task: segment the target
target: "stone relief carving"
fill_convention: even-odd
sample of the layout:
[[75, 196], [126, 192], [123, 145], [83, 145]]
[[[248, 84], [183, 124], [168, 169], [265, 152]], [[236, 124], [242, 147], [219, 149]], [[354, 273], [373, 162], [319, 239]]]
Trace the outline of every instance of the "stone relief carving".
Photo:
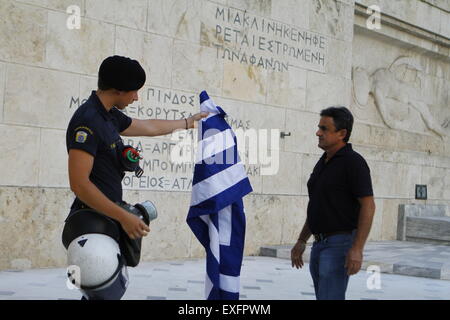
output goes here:
[[373, 96], [375, 104], [383, 121], [389, 128], [405, 130], [405, 123], [411, 120], [410, 114], [415, 111], [419, 113], [421, 119], [427, 128], [439, 136], [443, 139], [447, 134], [442, 126], [436, 121], [431, 113], [427, 103], [421, 95], [421, 91], [423, 83], [423, 70], [419, 63], [409, 57], [399, 57], [387, 68], [381, 68], [370, 74], [364, 68], [360, 67], [353, 68], [352, 76], [353, 86], [353, 96], [355, 103], [361, 107], [367, 106], [369, 95]]

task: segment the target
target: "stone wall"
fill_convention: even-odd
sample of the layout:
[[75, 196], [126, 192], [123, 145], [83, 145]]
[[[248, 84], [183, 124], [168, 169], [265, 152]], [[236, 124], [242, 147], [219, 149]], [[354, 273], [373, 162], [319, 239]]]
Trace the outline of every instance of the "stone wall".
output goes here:
[[[113, 54], [125, 55], [139, 60], [147, 72], [147, 82], [140, 92], [140, 100], [127, 108], [126, 114], [138, 118], [178, 119], [198, 111], [198, 93], [204, 89], [226, 110], [233, 128], [277, 129], [292, 134], [280, 140], [280, 165], [277, 175], [261, 175], [261, 165], [247, 165], [254, 192], [244, 199], [247, 218], [246, 254], [257, 254], [260, 246], [294, 242], [306, 217], [307, 196], [306, 181], [321, 153], [315, 135], [320, 110], [327, 106], [341, 104], [351, 108], [356, 120], [351, 140], [356, 150], [366, 157], [372, 172], [377, 209], [370, 240], [396, 239], [398, 205], [411, 203], [450, 204], [450, 98], [450, 17], [448, 1], [436, 1], [269, 0], [140, 0], [121, 1], [117, 0], [2, 0], [0, 4], [0, 143], [0, 269], [34, 268], [66, 265], [65, 251], [60, 240], [64, 220], [73, 197], [68, 185], [65, 129], [73, 112], [96, 87], [96, 74], [102, 59]], [[195, 257], [203, 256], [203, 250], [185, 222], [190, 199], [192, 165], [177, 166], [170, 163], [170, 151], [175, 143], [170, 136], [149, 138], [124, 138], [125, 142], [144, 148], [145, 174], [140, 180], [128, 175], [124, 180], [125, 198], [129, 203], [150, 199], [158, 206], [159, 217], [151, 226], [151, 235], [144, 240], [143, 260]], [[381, 29], [368, 30], [366, 6], [377, 3], [381, 9]], [[69, 29], [66, 24], [71, 15], [65, 11], [72, 4], [80, 9], [80, 29]], [[428, 201], [414, 200], [414, 184], [428, 184]]]

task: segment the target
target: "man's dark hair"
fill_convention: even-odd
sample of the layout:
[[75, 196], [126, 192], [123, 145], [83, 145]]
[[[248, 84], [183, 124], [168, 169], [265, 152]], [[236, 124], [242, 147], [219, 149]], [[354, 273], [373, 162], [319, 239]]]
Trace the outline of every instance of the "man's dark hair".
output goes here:
[[354, 120], [352, 115], [350, 111], [346, 107], [340, 106], [332, 106], [321, 111], [320, 116], [325, 116], [333, 118], [333, 121], [337, 131], [344, 129], [346, 129], [347, 133], [343, 141], [347, 143], [350, 137], [353, 125]]

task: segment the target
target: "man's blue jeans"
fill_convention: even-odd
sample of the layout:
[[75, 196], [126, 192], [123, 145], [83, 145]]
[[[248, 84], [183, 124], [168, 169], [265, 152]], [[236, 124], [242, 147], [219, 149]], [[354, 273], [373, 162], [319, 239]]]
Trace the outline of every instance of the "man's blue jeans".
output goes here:
[[341, 234], [330, 236], [321, 241], [315, 241], [312, 247], [310, 259], [310, 271], [313, 281], [317, 300], [345, 300], [345, 294], [349, 278], [347, 274], [347, 269], [344, 267], [347, 254], [352, 245], [355, 232], [352, 234]]

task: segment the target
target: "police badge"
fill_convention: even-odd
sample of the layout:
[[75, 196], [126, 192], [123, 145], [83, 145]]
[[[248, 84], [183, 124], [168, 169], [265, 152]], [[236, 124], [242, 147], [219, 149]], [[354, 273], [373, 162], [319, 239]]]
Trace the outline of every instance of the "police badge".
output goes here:
[[78, 143], [84, 143], [87, 139], [87, 133], [83, 131], [80, 131], [76, 133], [75, 141]]

